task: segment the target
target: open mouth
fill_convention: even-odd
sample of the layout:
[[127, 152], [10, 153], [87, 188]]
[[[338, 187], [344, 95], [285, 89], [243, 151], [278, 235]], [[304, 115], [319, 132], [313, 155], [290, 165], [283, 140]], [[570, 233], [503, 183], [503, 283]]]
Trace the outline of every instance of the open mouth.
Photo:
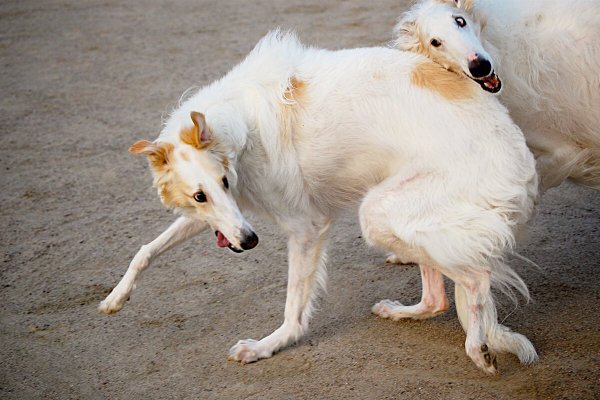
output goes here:
[[501, 90], [502, 86], [502, 82], [501, 81], [494, 71], [486, 77], [480, 78], [468, 77], [479, 84], [483, 90], [492, 93], [497, 93]]
[[215, 231], [215, 234], [217, 238], [217, 246], [222, 247], [226, 247], [230, 249], [232, 251], [236, 253], [240, 253], [244, 251], [232, 245], [226, 237], [219, 231]]

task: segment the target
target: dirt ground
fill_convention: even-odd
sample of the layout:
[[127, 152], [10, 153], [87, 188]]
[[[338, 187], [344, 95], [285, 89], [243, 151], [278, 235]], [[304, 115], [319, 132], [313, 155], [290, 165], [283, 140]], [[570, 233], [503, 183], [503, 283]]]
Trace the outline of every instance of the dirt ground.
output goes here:
[[210, 232], [162, 256], [145, 274], [125, 309], [114, 317], [96, 313], [97, 304], [119, 280], [137, 249], [160, 233], [175, 218], [159, 204], [145, 160], [128, 155], [127, 149], [136, 139], [157, 137], [162, 120], [188, 87], [210, 83], [238, 62], [264, 33], [276, 26], [296, 29], [305, 43], [333, 48], [379, 45], [390, 40], [393, 23], [408, 2], [399, 0], [362, 1], [190, 0], [168, 1], [56, 0], [3, 0], [0, 5], [1, 244], [2, 252], [0, 302], [0, 398], [5, 399], [501, 399], [591, 399], [600, 397], [600, 277], [600, 196], [591, 190], [566, 184], [544, 196], [521, 254], [541, 265], [540, 270], [515, 259], [513, 263], [529, 285], [534, 301], [515, 310], [507, 303], [499, 307], [500, 320], [533, 340], [541, 359], [535, 366], [521, 366], [512, 355], [499, 355], [500, 375], [490, 377], [477, 370], [463, 351], [464, 335], [453, 310], [433, 320], [393, 322], [374, 318], [369, 307], [384, 297], [415, 303], [421, 294], [417, 267], [385, 267], [383, 255], [363, 244], [355, 215], [344, 217], [335, 229], [329, 252], [329, 287], [307, 337], [272, 358], [244, 366], [226, 360], [228, 348], [241, 338], [260, 338], [277, 327], [282, 319], [286, 280], [286, 241], [277, 229], [250, 218], [262, 240], [258, 248], [239, 255], [217, 248]]

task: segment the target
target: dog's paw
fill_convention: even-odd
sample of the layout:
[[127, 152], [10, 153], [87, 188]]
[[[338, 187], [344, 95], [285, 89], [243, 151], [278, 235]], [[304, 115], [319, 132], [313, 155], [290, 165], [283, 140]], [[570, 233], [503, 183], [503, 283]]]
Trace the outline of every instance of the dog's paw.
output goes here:
[[259, 348], [259, 342], [250, 338], [245, 340], [241, 340], [235, 345], [230, 349], [229, 353], [228, 360], [235, 361], [245, 364], [255, 362], [262, 358], [267, 358], [271, 356], [271, 353], [266, 353]]
[[397, 255], [392, 253], [393, 254], [389, 254], [385, 261], [386, 264], [401, 265], [408, 265], [414, 263], [409, 260], [406, 260], [401, 257]]
[[397, 314], [396, 309], [399, 307], [403, 307], [403, 304], [397, 301], [387, 300], [382, 300], [374, 305], [372, 308], [372, 313], [382, 318], [390, 318], [396, 320], [400, 319]]
[[116, 313], [122, 309], [126, 301], [129, 300], [129, 294], [126, 293], [122, 294], [116, 293], [114, 289], [106, 298], [106, 299], [101, 302], [97, 308], [98, 311], [105, 314], [112, 314]]
[[498, 372], [497, 362], [496, 355], [491, 352], [487, 344], [484, 343], [479, 346], [474, 346], [470, 348], [467, 348], [467, 353], [476, 365], [485, 372], [490, 374], [494, 374]]

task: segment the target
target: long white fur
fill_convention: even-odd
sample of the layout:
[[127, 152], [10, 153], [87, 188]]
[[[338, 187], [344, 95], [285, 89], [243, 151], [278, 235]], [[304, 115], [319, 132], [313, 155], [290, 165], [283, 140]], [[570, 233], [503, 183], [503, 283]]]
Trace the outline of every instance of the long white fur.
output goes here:
[[[504, 83], [500, 98], [525, 134], [528, 144], [536, 156], [541, 180], [541, 192], [558, 185], [568, 178], [580, 184], [600, 190], [600, 40], [600, 5], [597, 0], [501, 0], [423, 0], [401, 16], [395, 31], [396, 36], [395, 45], [402, 50], [415, 50], [415, 38], [405, 27], [420, 29], [425, 47], [433, 34], [445, 44], [437, 49], [427, 49], [434, 60], [447, 67], [456, 65], [462, 67], [460, 73], [470, 74], [465, 67], [469, 54], [476, 52], [489, 57]], [[463, 29], [460, 37], [451, 18], [444, 18], [444, 8], [447, 14], [462, 15], [469, 19], [473, 35], [466, 34], [467, 29]], [[462, 9], [455, 8], [456, 2]]]
[[[462, 100], [450, 101], [434, 91], [413, 85], [411, 75], [427, 58], [386, 48], [372, 48], [332, 51], [304, 47], [293, 34], [273, 32], [264, 37], [246, 59], [223, 78], [200, 90], [172, 113], [156, 143], [172, 143], [176, 148], [168, 163], [190, 187], [203, 187], [209, 199], [214, 197], [229, 204], [206, 204], [184, 207], [184, 215], [152, 243], [143, 247], [132, 263], [123, 280], [99, 307], [105, 313], [120, 311], [140, 272], [152, 259], [172, 245], [193, 236], [209, 225], [214, 231], [233, 232], [228, 239], [234, 247], [240, 248], [240, 232], [249, 227], [246, 221], [239, 221], [232, 208], [249, 209], [271, 218], [288, 234], [289, 262], [288, 291], [282, 326], [262, 340], [242, 340], [230, 350], [230, 358], [245, 363], [265, 358], [300, 338], [308, 327], [317, 287], [325, 284], [324, 250], [332, 221], [341, 210], [360, 206], [359, 216], [365, 239], [370, 243], [418, 261], [432, 271], [442, 272], [463, 287], [472, 312], [467, 316], [467, 353], [481, 369], [493, 373], [496, 368], [485, 341], [499, 330], [516, 335], [497, 323], [493, 301], [486, 295], [491, 284], [507, 285], [527, 294], [526, 285], [503, 260], [504, 253], [514, 244], [514, 230], [529, 218], [538, 191], [535, 163], [521, 132], [498, 100], [477, 90]], [[214, 182], [221, 182], [220, 161], [211, 151], [194, 149], [180, 141], [179, 132], [191, 126], [190, 112], [203, 112], [210, 130], [228, 158], [229, 192]], [[183, 151], [193, 154], [186, 165], [180, 156]], [[507, 346], [501, 349], [518, 354], [519, 348]], [[536, 353], [530, 344], [528, 359], [535, 359]], [[205, 171], [201, 174], [188, 171], [195, 168]]]
[[[501, 98], [525, 133], [528, 144], [537, 156], [538, 169], [542, 178], [541, 191], [557, 185], [567, 178], [596, 189], [600, 189], [600, 45], [597, 38], [600, 34], [600, 6], [596, 0], [578, 0], [571, 2], [552, 0], [521, 1], [517, 0], [424, 0], [417, 3], [401, 16], [395, 28], [394, 46], [401, 49], [426, 54], [447, 69], [469, 76], [468, 59], [476, 53], [489, 60], [504, 82]], [[501, 329], [487, 339], [490, 346], [500, 351], [507, 346], [520, 349], [517, 353], [522, 362], [531, 362], [530, 342], [517, 335], [505, 335]], [[432, 279], [423, 279], [423, 294], [428, 293], [430, 303], [443, 303], [447, 300], [442, 286], [432, 284]], [[467, 317], [469, 308], [462, 286], [456, 285], [456, 307], [463, 327], [467, 330]], [[453, 20], [457, 15], [467, 19], [467, 26], [459, 29]], [[429, 42], [433, 37], [444, 44], [434, 49]], [[494, 322], [496, 311], [487, 314]]]

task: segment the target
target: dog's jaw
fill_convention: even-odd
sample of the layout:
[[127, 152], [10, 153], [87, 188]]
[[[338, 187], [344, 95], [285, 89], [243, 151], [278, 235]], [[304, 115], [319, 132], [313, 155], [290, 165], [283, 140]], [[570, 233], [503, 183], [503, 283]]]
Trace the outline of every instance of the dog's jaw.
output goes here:
[[499, 92], [502, 88], [502, 82], [496, 73], [493, 70], [489, 75], [483, 78], [474, 78], [469, 76], [470, 79], [479, 84], [482, 89], [487, 92], [495, 94]]
[[232, 245], [230, 241], [219, 231], [218, 230], [214, 232], [217, 238], [217, 246], [220, 247], [226, 247], [230, 249], [232, 251], [236, 253], [241, 253], [245, 250], [236, 247]]

